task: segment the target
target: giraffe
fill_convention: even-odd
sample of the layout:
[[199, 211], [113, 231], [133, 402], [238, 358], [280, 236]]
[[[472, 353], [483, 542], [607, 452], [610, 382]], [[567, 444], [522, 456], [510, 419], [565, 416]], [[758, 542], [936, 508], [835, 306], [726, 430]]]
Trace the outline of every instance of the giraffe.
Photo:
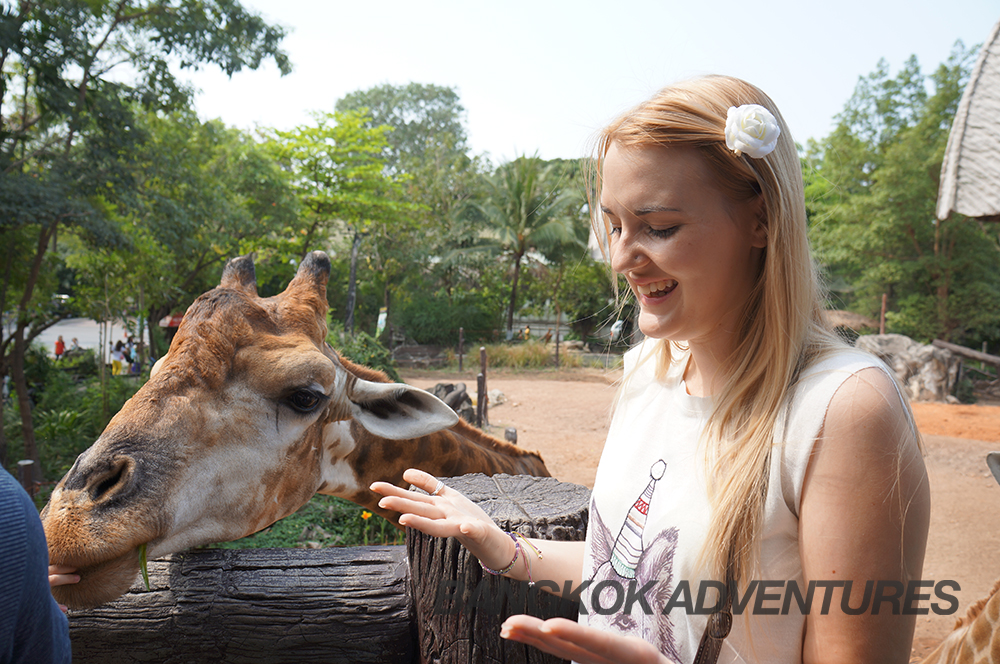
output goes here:
[[77, 568], [82, 581], [53, 589], [59, 602], [74, 608], [94, 607], [125, 593], [139, 573], [141, 546], [151, 559], [202, 544], [235, 539], [257, 531], [297, 510], [317, 492], [346, 498], [397, 523], [398, 515], [378, 507], [379, 496], [367, 489], [375, 479], [406, 486], [401, 473], [413, 466], [437, 476], [454, 476], [472, 472], [549, 475], [541, 457], [479, 431], [459, 419], [451, 408], [425, 391], [389, 381], [385, 374], [347, 361], [326, 344], [326, 288], [331, 261], [322, 251], [309, 254], [284, 292], [272, 298], [258, 298], [252, 255], [233, 259], [226, 266], [219, 286], [199, 297], [187, 311], [167, 354], [155, 365], [149, 381], [121, 409], [94, 444], [80, 456], [55, 489], [41, 516], [49, 544], [50, 563]]
[[[998, 579], [989, 594], [969, 607], [965, 616], [957, 620], [952, 632], [948, 634], [938, 647], [922, 660], [921, 664], [1000, 664], [1000, 579]], [[1000, 483], [1000, 452], [992, 452], [987, 455], [987, 464], [996, 480]]]

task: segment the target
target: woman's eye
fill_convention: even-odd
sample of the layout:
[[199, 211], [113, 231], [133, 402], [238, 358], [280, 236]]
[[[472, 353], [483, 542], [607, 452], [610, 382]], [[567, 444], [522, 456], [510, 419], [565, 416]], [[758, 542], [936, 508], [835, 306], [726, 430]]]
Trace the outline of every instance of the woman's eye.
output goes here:
[[672, 236], [676, 232], [678, 227], [674, 226], [675, 227], [671, 227], [663, 229], [658, 229], [650, 227], [648, 231], [652, 237], [660, 239], [664, 239]]
[[310, 390], [303, 389], [295, 392], [286, 398], [286, 402], [290, 407], [299, 412], [304, 414], [313, 412], [323, 403], [327, 400], [326, 396]]
[[621, 231], [621, 227], [619, 226], [611, 226], [609, 230], [609, 234], [612, 236], [620, 235]]

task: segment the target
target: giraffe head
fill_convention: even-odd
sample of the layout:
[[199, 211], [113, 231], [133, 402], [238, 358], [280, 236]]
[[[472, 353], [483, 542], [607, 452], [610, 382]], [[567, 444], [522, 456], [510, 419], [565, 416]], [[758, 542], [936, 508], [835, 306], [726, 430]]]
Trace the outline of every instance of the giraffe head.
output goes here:
[[301, 507], [330, 476], [328, 470], [339, 440], [324, 430], [356, 425], [382, 438], [401, 439], [425, 435], [455, 424], [457, 417], [450, 408], [424, 391], [401, 384], [367, 382], [346, 370], [337, 353], [325, 343], [329, 258], [315, 251], [302, 262], [295, 277], [283, 293], [271, 298], [257, 297], [252, 257], [237, 258], [228, 263], [219, 286], [198, 298], [189, 308], [167, 354], [157, 364], [149, 381], [130, 399], [56, 487], [42, 517], [50, 549], [50, 562], [78, 568], [81, 583], [55, 588], [58, 601], [75, 608], [93, 606], [113, 599], [128, 589], [139, 571], [139, 547], [145, 545], [150, 559], [201, 544], [235, 539], [257, 531]]

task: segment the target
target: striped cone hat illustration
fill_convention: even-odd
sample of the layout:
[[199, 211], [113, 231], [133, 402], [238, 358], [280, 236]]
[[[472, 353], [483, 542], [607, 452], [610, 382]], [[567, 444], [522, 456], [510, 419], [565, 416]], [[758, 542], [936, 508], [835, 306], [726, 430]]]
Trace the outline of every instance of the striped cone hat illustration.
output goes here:
[[645, 489], [632, 506], [615, 541], [611, 556], [611, 565], [620, 577], [631, 579], [635, 578], [637, 565], [643, 550], [642, 536], [650, 503], [656, 482], [663, 477], [666, 465], [663, 460], [658, 460], [650, 468], [650, 480]]

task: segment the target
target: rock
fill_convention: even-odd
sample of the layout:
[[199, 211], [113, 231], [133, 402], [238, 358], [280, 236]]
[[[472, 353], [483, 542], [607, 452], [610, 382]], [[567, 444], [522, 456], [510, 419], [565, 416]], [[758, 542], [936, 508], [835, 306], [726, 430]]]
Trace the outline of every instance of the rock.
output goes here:
[[892, 369], [898, 381], [902, 385], [910, 400], [915, 401], [933, 401], [944, 402], [953, 391], [958, 379], [960, 359], [947, 350], [930, 345], [923, 345], [903, 335], [895, 334], [867, 335], [859, 337], [856, 343], [856, 347], [876, 355]]
[[475, 423], [476, 414], [475, 407], [464, 383], [451, 384], [443, 383], [438, 383], [430, 392], [443, 401], [457, 413], [461, 418], [470, 423]]
[[498, 389], [488, 390], [488, 402], [490, 407], [497, 406], [507, 402], [507, 398], [501, 390]]

